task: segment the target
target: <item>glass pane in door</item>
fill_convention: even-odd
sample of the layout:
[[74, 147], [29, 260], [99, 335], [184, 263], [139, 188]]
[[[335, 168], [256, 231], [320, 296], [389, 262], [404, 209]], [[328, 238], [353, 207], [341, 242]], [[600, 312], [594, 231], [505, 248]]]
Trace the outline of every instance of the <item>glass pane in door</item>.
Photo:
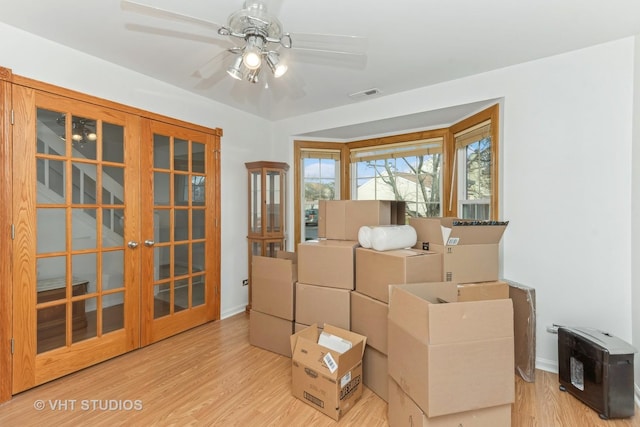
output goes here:
[[[124, 289], [124, 266], [122, 261], [124, 248], [124, 127], [77, 115], [37, 108], [37, 146], [35, 158], [37, 177], [36, 215], [37, 281], [36, 291], [37, 329], [37, 353], [71, 346], [76, 343], [101, 336], [105, 330], [112, 331], [123, 327], [123, 299], [109, 299], [103, 292], [113, 289]], [[112, 303], [119, 307], [120, 314], [104, 328], [107, 310]], [[103, 153], [111, 163], [105, 166], [101, 158]]]
[[206, 267], [205, 238], [206, 190], [205, 145], [185, 138], [155, 134], [153, 148], [160, 151], [153, 153], [153, 234], [153, 288], [154, 310], [153, 319], [159, 319], [178, 313], [183, 313], [198, 305], [204, 304], [204, 294], [203, 277]]

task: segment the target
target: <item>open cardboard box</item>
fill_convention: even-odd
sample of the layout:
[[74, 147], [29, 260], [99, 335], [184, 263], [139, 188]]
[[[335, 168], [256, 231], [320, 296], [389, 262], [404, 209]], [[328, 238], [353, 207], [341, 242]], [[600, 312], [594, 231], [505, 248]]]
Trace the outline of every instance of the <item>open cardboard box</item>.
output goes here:
[[388, 364], [389, 374], [403, 389], [428, 417], [433, 417], [512, 403], [515, 399], [513, 309], [511, 299], [502, 299], [467, 302], [457, 302], [457, 284], [448, 282], [390, 285], [388, 329]]
[[361, 226], [394, 225], [404, 225], [406, 220], [405, 216], [406, 206], [405, 201], [377, 200], [319, 200], [318, 237], [327, 239], [346, 240], [358, 240], [358, 233]]
[[337, 421], [360, 400], [363, 391], [362, 372], [362, 361], [366, 344], [366, 337], [328, 324], [324, 325], [323, 331], [351, 342], [351, 349], [341, 353], [318, 344], [318, 340], [321, 332], [318, 328], [316, 323], [290, 337], [292, 357], [292, 394], [296, 397]]
[[499, 279], [499, 243], [507, 226], [507, 222], [499, 222], [495, 225], [489, 225], [493, 222], [481, 222], [485, 225], [453, 225], [458, 222], [470, 223], [469, 221], [453, 217], [442, 217], [430, 218], [420, 217], [409, 219], [409, 224], [416, 230], [417, 242], [414, 247], [419, 249], [433, 251], [443, 254], [443, 275], [442, 280], [460, 283], [494, 281]]

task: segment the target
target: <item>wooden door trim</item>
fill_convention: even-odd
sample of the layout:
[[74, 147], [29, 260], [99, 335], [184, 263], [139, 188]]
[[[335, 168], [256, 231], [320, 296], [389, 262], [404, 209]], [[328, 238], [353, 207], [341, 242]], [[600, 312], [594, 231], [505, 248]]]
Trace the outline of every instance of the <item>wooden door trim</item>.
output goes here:
[[[7, 236], [11, 236], [12, 198], [12, 189], [11, 180], [12, 175], [11, 146], [10, 142], [12, 133], [11, 118], [11, 92], [12, 88], [11, 81], [12, 77], [11, 71], [5, 68], [0, 68], [0, 236], [0, 260], [12, 260], [12, 240]], [[12, 382], [11, 378], [12, 366], [11, 348], [12, 328], [12, 262], [0, 262], [0, 403], [11, 399]]]

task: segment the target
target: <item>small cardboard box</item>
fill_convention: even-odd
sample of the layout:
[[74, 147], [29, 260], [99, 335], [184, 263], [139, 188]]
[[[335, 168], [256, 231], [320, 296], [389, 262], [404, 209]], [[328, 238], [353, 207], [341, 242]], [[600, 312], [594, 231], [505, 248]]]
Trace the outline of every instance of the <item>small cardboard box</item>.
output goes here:
[[250, 312], [249, 340], [250, 344], [273, 352], [287, 357], [291, 357], [290, 339], [294, 329], [293, 322], [285, 319], [260, 312], [252, 309]]
[[298, 281], [303, 283], [351, 290], [354, 289], [354, 276], [355, 248], [359, 246], [358, 241], [328, 240], [322, 240], [318, 241], [306, 241], [298, 245]]
[[458, 294], [457, 302], [475, 301], [497, 299], [504, 299], [509, 298], [509, 285], [503, 281], [492, 281], [488, 282], [457, 284]]
[[388, 357], [367, 344], [365, 350], [363, 360], [363, 379], [364, 385], [386, 402], [388, 401]]
[[356, 251], [356, 280], [355, 289], [359, 292], [383, 302], [388, 303], [389, 293], [388, 284], [395, 284], [429, 282], [437, 282], [442, 281], [442, 254], [434, 252], [409, 249], [392, 250], [383, 252], [359, 247]]
[[271, 257], [257, 256], [252, 256], [252, 298], [251, 307], [258, 311], [288, 320], [294, 320], [295, 284], [297, 280], [297, 254], [290, 252], [277, 251], [276, 258]]
[[392, 378], [389, 378], [388, 420], [390, 427], [450, 427], [454, 426], [475, 427], [509, 427], [511, 424], [511, 405], [507, 404], [470, 411], [463, 412], [431, 418], [427, 417], [413, 401]]
[[351, 343], [351, 348], [343, 353], [338, 352], [318, 344], [320, 332], [316, 324], [291, 336], [290, 341], [292, 356], [292, 395], [332, 418], [338, 420], [352, 408], [361, 398], [363, 389], [362, 378], [362, 361], [366, 344], [366, 337], [328, 324], [324, 325], [324, 332], [334, 335]]
[[514, 364], [513, 307], [510, 299], [464, 302], [455, 302], [457, 297], [457, 285], [449, 282], [391, 285], [390, 290], [388, 336], [388, 364], [389, 374], [404, 390], [428, 417], [434, 417], [512, 403], [515, 397]]
[[374, 348], [386, 356], [387, 353], [387, 328], [388, 304], [365, 295], [357, 291], [351, 293], [351, 331], [367, 336], [367, 345]]
[[467, 221], [451, 217], [445, 217], [429, 218], [409, 218], [409, 224], [415, 228], [417, 236], [417, 242], [415, 248], [443, 253], [443, 276], [441, 280], [459, 283], [494, 281], [499, 279], [499, 243], [507, 226], [505, 222], [500, 222], [496, 225], [487, 225], [493, 222], [479, 222], [485, 225], [453, 225], [457, 223], [469, 223]]
[[405, 201], [375, 200], [320, 200], [318, 210], [318, 237], [327, 239], [346, 240], [358, 240], [358, 233], [361, 226], [392, 225], [402, 225], [406, 223], [405, 215], [406, 205]]
[[352, 291], [344, 289], [340, 289], [314, 285], [310, 285], [298, 282], [296, 285], [296, 311], [295, 322], [307, 325], [318, 324], [321, 328], [327, 323], [346, 329], [350, 329], [350, 300]]

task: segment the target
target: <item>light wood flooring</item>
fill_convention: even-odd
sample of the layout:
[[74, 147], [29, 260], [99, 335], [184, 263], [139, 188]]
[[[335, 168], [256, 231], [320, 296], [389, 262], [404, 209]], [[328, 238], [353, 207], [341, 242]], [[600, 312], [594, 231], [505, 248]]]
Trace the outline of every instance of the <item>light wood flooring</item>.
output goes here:
[[[360, 402], [338, 423], [292, 396], [290, 390], [290, 359], [250, 345], [248, 341], [248, 315], [243, 313], [224, 320], [211, 323], [14, 396], [12, 400], [0, 405], [0, 426], [305, 426], [387, 426], [387, 404], [366, 387]], [[592, 410], [568, 394], [559, 391], [557, 375], [537, 370], [535, 383], [527, 383], [516, 376], [516, 400], [512, 413], [512, 426], [569, 427], [609, 426], [640, 426], [638, 410], [633, 418], [604, 421]]]

